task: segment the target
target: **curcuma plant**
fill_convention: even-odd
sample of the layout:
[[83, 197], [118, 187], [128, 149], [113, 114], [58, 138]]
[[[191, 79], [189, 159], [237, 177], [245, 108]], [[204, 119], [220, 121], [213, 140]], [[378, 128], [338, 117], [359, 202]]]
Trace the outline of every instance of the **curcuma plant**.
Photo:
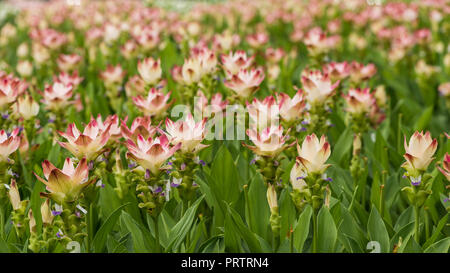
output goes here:
[[181, 12], [161, 7], [154, 1], [70, 1], [55, 0], [38, 2], [9, 1], [14, 8], [0, 14], [0, 252], [17, 253], [114, 253], [137, 252], [321, 253], [326, 252], [363, 253], [450, 252], [450, 136], [450, 21], [448, 1], [313, 1], [293, 0], [217, 1], [195, 5]]

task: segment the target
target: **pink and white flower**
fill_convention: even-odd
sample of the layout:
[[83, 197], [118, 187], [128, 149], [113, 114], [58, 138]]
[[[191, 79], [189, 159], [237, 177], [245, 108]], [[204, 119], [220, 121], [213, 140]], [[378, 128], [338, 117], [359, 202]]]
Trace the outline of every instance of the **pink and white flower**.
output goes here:
[[1, 130], [0, 133], [0, 162], [9, 162], [10, 160], [8, 157], [18, 149], [20, 145], [20, 137], [18, 136], [19, 132], [19, 128], [15, 128], [10, 135], [5, 132], [5, 130]]
[[339, 80], [333, 84], [331, 80], [327, 74], [322, 74], [319, 70], [311, 71], [304, 71], [302, 74], [301, 81], [304, 89], [306, 93], [306, 99], [309, 103], [314, 104], [323, 104], [329, 97], [333, 96], [339, 83]]
[[34, 173], [38, 180], [46, 185], [46, 190], [50, 193], [41, 193], [41, 196], [50, 198], [60, 204], [73, 202], [77, 200], [83, 190], [94, 181], [88, 181], [89, 172], [86, 158], [82, 158], [75, 169], [71, 158], [66, 158], [62, 170], [57, 168], [46, 159], [42, 164], [43, 172], [45, 179], [42, 178], [35, 173]]
[[62, 54], [58, 56], [57, 63], [60, 70], [65, 71], [72, 71], [81, 60], [81, 56], [76, 54]]
[[297, 144], [298, 157], [296, 159], [296, 163], [293, 167], [297, 169], [295, 173], [304, 173], [306, 177], [309, 174], [322, 174], [330, 165], [325, 163], [329, 157], [331, 153], [330, 144], [326, 140], [325, 136], [321, 136], [320, 141], [315, 134], [311, 134], [306, 137], [301, 146]]
[[295, 95], [291, 99], [288, 94], [282, 93], [277, 93], [277, 101], [279, 105], [279, 112], [282, 119], [288, 122], [291, 122], [298, 119], [302, 117], [306, 103], [304, 99], [304, 94], [300, 88]]
[[257, 90], [258, 90], [259, 86], [264, 79], [264, 74], [263, 69], [260, 68], [256, 69], [247, 70], [241, 69], [238, 73], [234, 75], [228, 80], [224, 83], [226, 87], [234, 91], [238, 96], [243, 98], [247, 98], [251, 95]]
[[437, 167], [441, 173], [445, 176], [448, 181], [450, 181], [450, 154], [447, 152], [444, 157], [442, 164], [442, 168], [439, 166]]
[[264, 129], [260, 132], [256, 129], [248, 129], [246, 132], [252, 142], [256, 146], [251, 146], [246, 144], [242, 144], [252, 150], [255, 153], [260, 156], [275, 157], [281, 153], [286, 147], [289, 147], [285, 143], [287, 139], [287, 135], [283, 135], [283, 126], [273, 126], [273, 125]]
[[101, 78], [104, 80], [106, 85], [109, 86], [119, 85], [121, 84], [126, 73], [122, 68], [120, 65], [112, 66], [113, 65], [108, 65], [106, 70], [100, 73]]
[[67, 86], [72, 85], [74, 89], [83, 81], [83, 78], [78, 76], [78, 71], [75, 71], [71, 74], [70, 74], [66, 72], [61, 72], [58, 76], [54, 76], [54, 82], [58, 82], [62, 83]]
[[347, 104], [346, 110], [350, 113], [357, 114], [362, 114], [367, 113], [374, 107], [376, 107], [376, 100], [372, 92], [371, 93], [369, 88], [359, 89], [361, 88], [352, 88], [347, 92], [349, 93], [343, 96]]
[[120, 123], [117, 115], [111, 115], [107, 116], [105, 120], [103, 122], [102, 117], [99, 113], [96, 119], [100, 133], [100, 134], [106, 131], [108, 131], [110, 136], [109, 141], [114, 141], [118, 139], [122, 136]]
[[174, 102], [169, 102], [171, 92], [164, 94], [160, 89], [152, 88], [149, 92], [146, 98], [140, 95], [133, 97], [133, 101], [136, 106], [147, 116], [163, 116], [166, 111], [170, 106]]
[[70, 151], [73, 155], [79, 159], [85, 158], [89, 161], [94, 160], [102, 153], [104, 147], [108, 141], [110, 134], [109, 129], [112, 125], [111, 123], [108, 128], [102, 131], [100, 129], [96, 120], [92, 119], [86, 126], [82, 134], [76, 126], [75, 123], [69, 124], [66, 132], [57, 132], [68, 141], [66, 142], [58, 142], [62, 147]]
[[160, 61], [160, 59], [156, 60], [150, 57], [138, 62], [138, 70], [139, 74], [141, 77], [145, 82], [146, 83], [150, 85], [154, 85], [158, 83], [161, 78], [162, 72]]
[[73, 86], [70, 84], [67, 85], [61, 82], [55, 82], [51, 85], [46, 85], [44, 92], [40, 92], [43, 97], [42, 101], [46, 106], [47, 109], [54, 110], [59, 110], [64, 108], [73, 103], [70, 99], [73, 94]]
[[279, 113], [279, 105], [276, 104], [276, 100], [273, 96], [269, 96], [262, 100], [254, 99], [251, 104], [247, 102], [246, 103], [250, 119], [250, 126], [251, 128], [255, 127], [260, 129], [272, 126], [273, 125], [278, 125]]
[[138, 117], [134, 120], [129, 129], [124, 120], [121, 123], [121, 128], [122, 136], [127, 139], [130, 139], [136, 142], [138, 135], [141, 135], [146, 139], [153, 136], [156, 133], [157, 129], [156, 127], [151, 125], [151, 118], [147, 116], [148, 117]]
[[29, 120], [36, 116], [38, 114], [39, 110], [39, 104], [35, 101], [33, 99], [30, 95], [26, 94], [25, 96], [21, 97], [18, 98], [14, 108], [14, 112], [25, 120]]
[[173, 145], [177, 145], [181, 143], [181, 153], [196, 153], [202, 149], [208, 146], [201, 143], [205, 137], [205, 126], [208, 118], [205, 118], [199, 122], [196, 122], [191, 114], [188, 114], [185, 120], [179, 120], [175, 122], [169, 119], [166, 119], [166, 130], [169, 140]]
[[339, 63], [333, 62], [326, 64], [323, 67], [323, 71], [324, 73], [329, 75], [332, 80], [342, 80], [346, 78], [350, 75], [351, 69], [351, 65], [347, 62], [341, 62]]
[[407, 170], [409, 176], [417, 178], [420, 174], [422, 172], [426, 170], [431, 162], [434, 158], [433, 156], [437, 148], [438, 143], [436, 139], [432, 139], [430, 132], [425, 133], [416, 131], [410, 139], [408, 144], [405, 136], [404, 142], [405, 152], [404, 157], [407, 161], [401, 166]]
[[245, 69], [249, 68], [252, 64], [254, 59], [254, 56], [248, 57], [246, 53], [247, 52], [240, 50], [242, 51], [236, 51], [235, 53], [231, 52], [227, 55], [223, 54], [222, 56], [221, 54], [221, 59], [222, 65], [229, 78], [233, 75], [237, 74], [241, 69]]
[[146, 140], [142, 135], [138, 135], [136, 143], [130, 139], [127, 140], [126, 145], [128, 149], [127, 157], [135, 161], [143, 168], [150, 171], [151, 173], [155, 175], [159, 173], [162, 166], [180, 147], [181, 143], [175, 146], [171, 147], [167, 137], [165, 134], [153, 139], [151, 136]]

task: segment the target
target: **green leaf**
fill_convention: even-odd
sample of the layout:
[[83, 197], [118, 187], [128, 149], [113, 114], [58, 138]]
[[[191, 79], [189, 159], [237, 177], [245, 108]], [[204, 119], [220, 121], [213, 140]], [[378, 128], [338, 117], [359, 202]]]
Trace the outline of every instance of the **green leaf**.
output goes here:
[[268, 229], [270, 214], [270, 209], [268, 205], [266, 195], [267, 189], [260, 175], [261, 174], [256, 174], [250, 184], [248, 192], [248, 198], [247, 207], [248, 205], [247, 221], [251, 230], [256, 233], [263, 238], [267, 239], [268, 233]]
[[256, 253], [261, 253], [262, 251], [261, 246], [257, 238], [254, 233], [252, 233], [249, 229], [244, 223], [241, 217], [231, 206], [227, 204], [228, 212], [231, 217], [231, 219], [236, 227], [237, 231], [240, 236], [247, 244], [251, 252]]
[[368, 233], [371, 240], [371, 241], [375, 241], [379, 242], [381, 250], [381, 252], [386, 253], [390, 252], [390, 247], [389, 236], [385, 225], [378, 211], [375, 207], [376, 206], [372, 206], [372, 208], [371, 212], [369, 216], [367, 227]]
[[345, 154], [349, 152], [352, 146], [353, 140], [352, 131], [350, 127], [347, 127], [342, 133], [336, 143], [336, 144], [332, 146], [335, 147], [333, 152], [332, 153], [331, 160], [332, 160], [337, 163], [340, 163]]
[[318, 214], [318, 220], [317, 218], [318, 224], [318, 252], [333, 252], [334, 248], [337, 238], [337, 229], [334, 221], [332, 216], [327, 207], [323, 206], [320, 210]]
[[295, 226], [293, 234], [294, 242], [294, 246], [297, 250], [299, 252], [303, 252], [303, 247], [309, 233], [311, 217], [313, 212], [311, 206], [307, 205], [304, 209], [299, 218]]
[[144, 228], [137, 222], [133, 218], [133, 217], [124, 211], [122, 211], [121, 218], [122, 223], [125, 230], [130, 232], [133, 242], [134, 251], [138, 253], [145, 253], [152, 252], [152, 246], [155, 244], [151, 241], [154, 240], [148, 230]]
[[108, 235], [112, 230], [116, 224], [121, 214], [122, 210], [125, 206], [129, 205], [129, 203], [128, 203], [121, 206], [114, 211], [109, 215], [107, 219], [100, 228], [95, 234], [93, 241], [94, 252], [101, 252], [104, 248], [107, 238]]
[[448, 252], [450, 245], [450, 237], [447, 237], [433, 244], [426, 249], [425, 250], [424, 252], [427, 253], [448, 253]]
[[416, 131], [420, 131], [426, 128], [426, 127], [429, 123], [433, 115], [433, 111], [434, 105], [431, 105], [424, 110], [414, 125], [414, 130]]
[[170, 233], [169, 237], [171, 240], [167, 249], [171, 249], [174, 251], [176, 251], [184, 240], [187, 234], [190, 230], [192, 225], [195, 218], [196, 211], [199, 205], [204, 198], [203, 196], [196, 200], [196, 201], [192, 206], [188, 208], [186, 212], [178, 223], [175, 225]]
[[441, 233], [442, 229], [444, 228], [447, 223], [448, 218], [448, 214], [446, 214], [439, 222], [432, 236], [426, 242], [423, 246], [423, 248], [427, 249], [431, 244], [433, 244]]

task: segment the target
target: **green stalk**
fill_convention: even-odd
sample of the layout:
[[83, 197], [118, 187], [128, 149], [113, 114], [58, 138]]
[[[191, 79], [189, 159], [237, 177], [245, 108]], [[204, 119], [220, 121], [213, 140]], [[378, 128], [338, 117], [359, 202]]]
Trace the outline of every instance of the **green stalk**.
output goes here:
[[318, 228], [317, 221], [317, 214], [316, 210], [314, 210], [313, 215], [313, 238], [312, 253], [317, 253], [317, 243], [318, 237], [317, 239], [318, 234], [317, 233]]
[[419, 243], [420, 236], [419, 232], [420, 224], [419, 219], [420, 221], [420, 208], [416, 205], [414, 206], [415, 218], [415, 237], [414, 237], [417, 243]]
[[161, 249], [159, 237], [159, 233], [158, 220], [159, 216], [157, 214], [155, 217], [154, 215], [155, 232], [156, 249], [157, 254], [162, 252]]
[[0, 208], [0, 238], [4, 238], [4, 229], [5, 213], [3, 208]]

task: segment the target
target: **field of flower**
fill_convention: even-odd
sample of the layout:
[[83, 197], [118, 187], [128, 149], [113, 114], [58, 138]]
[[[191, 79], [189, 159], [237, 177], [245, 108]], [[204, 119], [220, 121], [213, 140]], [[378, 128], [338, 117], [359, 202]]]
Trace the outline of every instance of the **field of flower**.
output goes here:
[[361, 253], [450, 252], [450, 200], [450, 0], [400, 1], [362, 0], [260, 0], [248, 1], [236, 0], [189, 3], [190, 8], [175, 9], [156, 1], [112, 1], [55, 0], [51, 1], [0, 1], [0, 225], [0, 252], [40, 253], [55, 252], [155, 252], [308, 253], [331, 252]]

